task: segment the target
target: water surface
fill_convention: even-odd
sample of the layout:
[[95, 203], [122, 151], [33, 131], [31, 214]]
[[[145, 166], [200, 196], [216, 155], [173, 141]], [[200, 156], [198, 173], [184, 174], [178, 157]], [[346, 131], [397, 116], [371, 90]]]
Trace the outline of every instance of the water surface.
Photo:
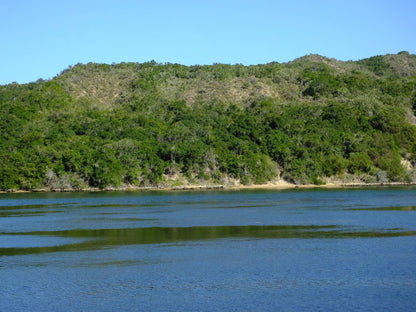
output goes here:
[[416, 188], [368, 188], [363, 189], [259, 191], [147, 192], [18, 194], [0, 194], [0, 311], [288, 311], [412, 311], [416, 305]]

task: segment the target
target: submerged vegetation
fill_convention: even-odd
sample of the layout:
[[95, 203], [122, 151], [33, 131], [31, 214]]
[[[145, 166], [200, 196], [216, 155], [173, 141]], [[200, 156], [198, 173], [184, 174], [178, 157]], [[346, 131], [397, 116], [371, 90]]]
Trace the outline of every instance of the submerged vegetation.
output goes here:
[[22, 85], [14, 83], [0, 86], [0, 190], [48, 188], [54, 190], [137, 186], [180, 185], [184, 183], [205, 184], [222, 184], [229, 179], [244, 184], [259, 184], [278, 179], [298, 184], [322, 184], [330, 178], [345, 181], [352, 179], [368, 183], [411, 182], [416, 180], [416, 55], [401, 51], [398, 55], [377, 56], [358, 61], [343, 62], [316, 55], [309, 55], [284, 64], [274, 63], [252, 66], [218, 64], [189, 66], [156, 63], [78, 64], [65, 70], [55, 78]]

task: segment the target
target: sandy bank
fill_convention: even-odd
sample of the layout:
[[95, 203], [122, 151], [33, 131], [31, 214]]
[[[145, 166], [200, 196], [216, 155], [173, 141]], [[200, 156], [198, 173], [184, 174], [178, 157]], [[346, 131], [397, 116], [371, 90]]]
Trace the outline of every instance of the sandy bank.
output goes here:
[[323, 185], [305, 184], [303, 185], [295, 184], [280, 180], [280, 181], [263, 184], [254, 184], [250, 185], [236, 184], [221, 185], [213, 184], [206, 185], [190, 184], [179, 186], [159, 186], [139, 187], [135, 186], [115, 187], [108, 187], [104, 189], [94, 188], [88, 188], [79, 190], [67, 189], [51, 190], [46, 188], [27, 191], [28, 190], [18, 190], [0, 191], [0, 193], [20, 193], [51, 192], [90, 192], [133, 191], [167, 191], [190, 190], [253, 190], [257, 189], [270, 190], [274, 190], [295, 189], [300, 188], [304, 189], [313, 188], [343, 188], [366, 187], [387, 187], [410, 186], [416, 186], [416, 183], [391, 182], [389, 183], [358, 183], [360, 182], [342, 183], [338, 182], [332, 183], [327, 183]]

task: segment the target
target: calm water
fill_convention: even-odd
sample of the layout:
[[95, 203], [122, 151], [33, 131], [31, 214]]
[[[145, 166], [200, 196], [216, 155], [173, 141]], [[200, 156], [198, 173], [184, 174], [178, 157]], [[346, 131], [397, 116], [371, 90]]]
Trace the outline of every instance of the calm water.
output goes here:
[[373, 188], [368, 189], [259, 191], [153, 192], [140, 192], [39, 194], [0, 194], [0, 311], [416, 311], [416, 188]]

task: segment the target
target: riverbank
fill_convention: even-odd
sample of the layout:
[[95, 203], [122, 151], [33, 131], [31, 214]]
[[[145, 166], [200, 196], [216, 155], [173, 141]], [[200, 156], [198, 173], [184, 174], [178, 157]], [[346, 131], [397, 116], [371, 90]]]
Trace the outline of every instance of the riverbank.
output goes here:
[[253, 184], [249, 185], [237, 184], [207, 184], [203, 185], [197, 184], [190, 184], [178, 186], [170, 186], [164, 185], [143, 187], [135, 186], [113, 187], [108, 187], [103, 189], [97, 188], [73, 189], [52, 189], [44, 188], [29, 190], [16, 190], [0, 191], [0, 193], [26, 193], [71, 192], [102, 192], [125, 191], [169, 191], [216, 190], [248, 190], [252, 189], [275, 190], [293, 189], [326, 188], [343, 188], [366, 187], [389, 187], [412, 186], [416, 186], [415, 182], [406, 183], [402, 182], [375, 183], [353, 182], [344, 183], [336, 182], [330, 182], [322, 185], [308, 184], [294, 184], [280, 179], [279, 181], [271, 182], [264, 184]]

